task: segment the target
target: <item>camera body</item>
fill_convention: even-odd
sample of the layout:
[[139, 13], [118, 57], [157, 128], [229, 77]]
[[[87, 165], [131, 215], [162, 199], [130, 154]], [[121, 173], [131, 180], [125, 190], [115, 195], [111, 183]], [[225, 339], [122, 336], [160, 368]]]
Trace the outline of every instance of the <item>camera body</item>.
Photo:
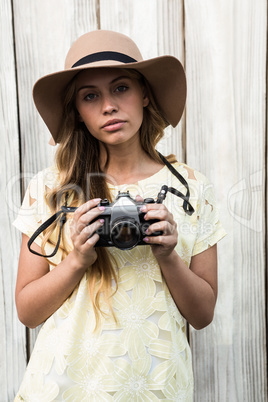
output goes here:
[[[150, 198], [145, 199], [143, 202], [138, 202], [133, 199], [128, 192], [119, 192], [114, 202], [110, 203], [107, 199], [102, 200], [98, 206], [105, 206], [105, 211], [96, 220], [101, 218], [104, 219], [104, 224], [96, 232], [100, 237], [95, 246], [98, 247], [116, 247], [124, 250], [131, 249], [138, 245], [149, 245], [142, 240], [147, 236], [145, 232], [152, 223], [159, 222], [158, 220], [144, 220], [145, 213], [141, 211], [142, 207], [147, 204], [155, 203], [154, 199]], [[157, 236], [162, 234], [161, 230], [149, 235], [152, 236]]]

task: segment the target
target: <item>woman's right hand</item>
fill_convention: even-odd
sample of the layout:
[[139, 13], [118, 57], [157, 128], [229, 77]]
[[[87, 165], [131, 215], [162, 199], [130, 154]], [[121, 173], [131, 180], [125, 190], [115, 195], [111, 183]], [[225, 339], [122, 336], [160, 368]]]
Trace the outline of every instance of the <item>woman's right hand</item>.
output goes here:
[[[97, 254], [94, 247], [99, 238], [99, 236], [96, 232], [104, 223], [103, 219], [97, 219], [100, 214], [105, 210], [105, 207], [97, 207], [101, 199], [92, 199], [79, 207], [74, 213], [72, 221], [70, 228], [71, 232], [71, 238], [74, 248], [72, 252], [71, 252], [75, 258], [79, 267], [83, 268], [87, 268], [94, 263], [97, 257]], [[90, 222], [95, 221], [92, 223]]]
[[[98, 208], [99, 199], [93, 199], [84, 204], [75, 211], [71, 225], [71, 238], [73, 242], [74, 248], [60, 263], [51, 270], [47, 260], [30, 252], [27, 246], [29, 239], [27, 235], [23, 234], [19, 263], [16, 287], [16, 302], [19, 319], [28, 327], [34, 328], [42, 323], [60, 307], [64, 301], [68, 298], [82, 278], [86, 269], [97, 259], [97, 254], [94, 247], [99, 237], [96, 231], [103, 224], [98, 217], [104, 211], [103, 207]], [[34, 242], [32, 246], [34, 250], [40, 253], [42, 252], [41, 247]], [[96, 218], [96, 222], [91, 222]]]

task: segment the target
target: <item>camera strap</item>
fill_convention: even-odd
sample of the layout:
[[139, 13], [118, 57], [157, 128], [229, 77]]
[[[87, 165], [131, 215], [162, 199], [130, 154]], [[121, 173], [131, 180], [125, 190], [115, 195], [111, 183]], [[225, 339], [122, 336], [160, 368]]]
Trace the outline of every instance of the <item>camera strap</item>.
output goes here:
[[[30, 251], [31, 252], [36, 255], [41, 256], [48, 258], [52, 257], [57, 253], [60, 243], [63, 226], [66, 221], [66, 214], [67, 213], [62, 210], [60, 210], [43, 223], [34, 233], [29, 240], [27, 244]], [[62, 216], [60, 220], [60, 226], [58, 240], [54, 250], [51, 254], [47, 255], [43, 255], [43, 254], [37, 252], [31, 248], [31, 246], [35, 239], [46, 229], [57, 219], [61, 214]]]
[[187, 182], [184, 178], [172, 165], [159, 151], [158, 153], [161, 159], [165, 164], [171, 172], [185, 187], [186, 189], [186, 194], [184, 194], [176, 189], [172, 187], [169, 187], [165, 185], [162, 187], [160, 193], [158, 194], [157, 203], [162, 203], [165, 198], [168, 191], [177, 196], [183, 199], [183, 208], [186, 214], [191, 216], [193, 214], [194, 210], [192, 206], [189, 201], [190, 196], [190, 192], [189, 187]]
[[[50, 258], [54, 256], [57, 252], [59, 248], [61, 239], [62, 231], [65, 221], [66, 223], [68, 193], [66, 193], [65, 196], [65, 205], [61, 206], [61, 210], [57, 212], [44, 222], [41, 225], [33, 234], [29, 240], [27, 244], [29, 251], [34, 254], [40, 256], [47, 258]], [[60, 222], [59, 233], [57, 242], [54, 249], [52, 253], [48, 255], [45, 255], [36, 251], [31, 248], [31, 246], [35, 239], [46, 229], [57, 220], [61, 215]]]
[[[68, 193], [66, 193], [65, 198], [65, 205], [61, 206], [61, 209], [53, 215], [40, 226], [33, 234], [29, 240], [27, 244], [29, 251], [34, 254], [40, 256], [47, 258], [52, 258], [57, 252], [59, 248], [62, 235], [63, 226], [66, 221], [66, 216], [68, 212], [74, 212], [70, 207], [68, 209], [67, 205]], [[184, 178], [159, 151], [158, 153], [161, 159], [168, 168], [185, 187], [186, 189], [186, 195], [176, 189], [172, 187], [168, 187], [167, 185], [163, 185], [157, 197], [157, 203], [162, 203], [166, 197], [168, 191], [169, 192], [183, 199], [183, 209], [187, 215], [193, 215], [194, 209], [189, 201], [190, 193], [189, 187], [187, 182]], [[48, 255], [43, 254], [36, 251], [31, 248], [32, 244], [39, 235], [58, 219], [61, 215], [58, 239], [54, 249], [52, 253]]]

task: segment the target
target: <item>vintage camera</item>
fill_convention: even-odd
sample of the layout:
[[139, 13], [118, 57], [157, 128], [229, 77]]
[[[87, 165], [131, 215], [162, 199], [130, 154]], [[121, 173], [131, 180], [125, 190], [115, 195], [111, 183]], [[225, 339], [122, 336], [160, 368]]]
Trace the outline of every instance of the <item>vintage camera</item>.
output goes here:
[[[99, 234], [100, 238], [96, 244], [96, 247], [109, 247], [113, 246], [124, 250], [133, 248], [138, 245], [144, 245], [148, 244], [142, 240], [147, 236], [145, 232], [152, 223], [159, 222], [158, 220], [151, 220], [145, 221], [144, 218], [145, 213], [140, 210], [144, 205], [155, 202], [153, 198], [147, 198], [142, 202], [137, 202], [131, 198], [129, 192], [119, 192], [114, 202], [110, 203], [107, 199], [102, 200], [98, 206], [105, 206], [105, 211], [101, 214], [101, 218], [104, 219], [104, 225], [96, 231]], [[157, 236], [162, 234], [161, 230], [149, 235], [152, 236]]]

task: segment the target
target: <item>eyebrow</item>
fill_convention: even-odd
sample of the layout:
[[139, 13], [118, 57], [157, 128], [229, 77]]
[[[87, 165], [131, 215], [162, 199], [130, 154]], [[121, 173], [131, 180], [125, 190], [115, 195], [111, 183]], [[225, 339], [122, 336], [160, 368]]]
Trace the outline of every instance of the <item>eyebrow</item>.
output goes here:
[[[132, 79], [128, 76], [124, 75], [125, 76], [121, 76], [117, 77], [110, 82], [109, 85], [116, 83], [116, 82], [121, 80], [122, 79]], [[77, 93], [78, 92], [83, 89], [87, 89], [91, 88], [93, 89], [98, 87], [94, 85], [84, 85], [80, 87], [77, 89]]]

